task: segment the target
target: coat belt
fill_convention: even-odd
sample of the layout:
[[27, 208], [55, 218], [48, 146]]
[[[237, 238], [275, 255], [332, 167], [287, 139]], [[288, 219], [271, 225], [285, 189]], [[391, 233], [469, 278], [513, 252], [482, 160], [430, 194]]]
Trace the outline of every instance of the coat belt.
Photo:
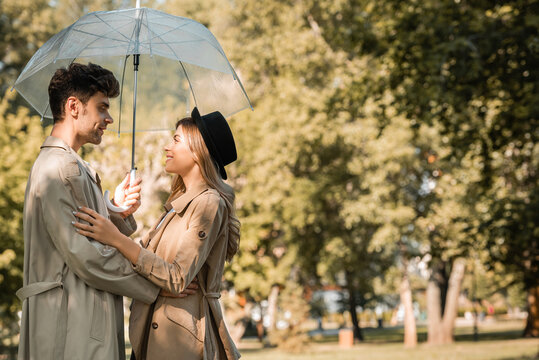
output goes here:
[[203, 296], [207, 298], [212, 298], [219, 299], [221, 296], [221, 294], [217, 292], [209, 293], [205, 293], [207, 292], [203, 291]]
[[63, 287], [63, 283], [58, 281], [56, 282], [36, 282], [25, 286], [21, 288], [16, 292], [16, 296], [22, 301], [23, 301], [27, 298], [47, 291], [53, 289], [57, 287]]
[[[67, 300], [66, 293], [62, 291], [62, 296], [60, 306], [60, 310], [58, 315], [53, 356], [54, 359], [64, 359], [64, 351], [67, 332]], [[56, 282], [36, 282], [20, 288], [16, 293], [17, 297], [23, 301], [28, 298], [45, 292], [58, 287], [63, 288], [63, 282], [58, 281]]]

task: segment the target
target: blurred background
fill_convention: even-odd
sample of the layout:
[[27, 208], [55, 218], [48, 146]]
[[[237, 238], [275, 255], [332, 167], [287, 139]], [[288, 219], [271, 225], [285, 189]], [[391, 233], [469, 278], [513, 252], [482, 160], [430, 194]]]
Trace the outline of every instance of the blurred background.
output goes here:
[[[226, 168], [237, 195], [237, 211], [243, 226], [239, 252], [224, 272], [222, 301], [228, 326], [245, 359], [537, 359], [539, 344], [539, 195], [537, 190], [539, 90], [539, 1], [528, 0], [488, 1], [480, 0], [143, 0], [140, 5], [195, 19], [208, 27], [217, 37], [246, 88], [255, 110], [244, 110], [229, 119], [237, 141], [239, 160]], [[27, 61], [47, 39], [88, 12], [135, 7], [135, 1], [107, 0], [0, 0], [0, 359], [12, 359], [17, 350], [21, 303], [14, 294], [22, 284], [23, 249], [22, 212], [27, 175], [50, 128], [41, 127], [40, 118], [23, 98], [10, 90]], [[169, 190], [171, 177], [164, 172], [163, 146], [170, 140], [171, 132], [137, 133], [137, 165], [143, 181], [142, 206], [136, 215], [140, 238], [158, 217]], [[101, 173], [105, 189], [113, 189], [129, 168], [129, 136], [110, 133], [99, 147], [84, 147], [81, 155]], [[163, 100], [162, 112], [137, 114], [137, 118], [170, 115], [175, 105]], [[186, 114], [172, 114], [173, 122]], [[117, 119], [118, 105], [110, 110]]]

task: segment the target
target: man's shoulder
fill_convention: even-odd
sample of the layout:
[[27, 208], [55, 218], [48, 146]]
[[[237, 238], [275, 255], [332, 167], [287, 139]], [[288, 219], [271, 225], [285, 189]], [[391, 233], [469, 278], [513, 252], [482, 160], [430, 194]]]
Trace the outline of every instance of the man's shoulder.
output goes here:
[[33, 176], [57, 177], [66, 178], [72, 176], [80, 175], [80, 168], [77, 160], [75, 156], [69, 152], [59, 148], [49, 147], [51, 148], [43, 148], [37, 158], [34, 164], [34, 168], [38, 172], [33, 171]]

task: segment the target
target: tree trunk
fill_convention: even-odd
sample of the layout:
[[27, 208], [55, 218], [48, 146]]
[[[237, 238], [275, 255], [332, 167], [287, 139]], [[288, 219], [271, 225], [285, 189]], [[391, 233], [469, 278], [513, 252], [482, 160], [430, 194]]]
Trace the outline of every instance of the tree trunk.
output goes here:
[[[428, 324], [428, 344], [433, 345], [448, 344], [453, 342], [453, 337], [454, 323], [457, 315], [458, 305], [458, 297], [460, 293], [460, 289], [464, 275], [465, 267], [465, 262], [458, 258], [453, 264], [451, 272], [447, 291], [443, 291], [442, 286], [444, 285], [443, 268], [443, 263], [433, 267], [432, 274], [427, 286], [427, 302]], [[444, 308], [441, 304], [445, 304]]]
[[441, 313], [441, 294], [440, 287], [437, 281], [436, 282], [432, 275], [428, 283], [426, 292], [427, 304], [427, 327], [428, 333], [427, 340], [428, 344], [433, 345], [442, 344], [441, 337], [441, 319], [442, 321]]
[[408, 266], [408, 261], [403, 256], [403, 275], [401, 284], [400, 289], [400, 300], [403, 305], [405, 310], [404, 325], [404, 346], [408, 348], [412, 348], [417, 345], [417, 341], [416, 324], [413, 309], [412, 293], [411, 289], [407, 270]]
[[358, 341], [362, 341], [364, 340], [362, 332], [359, 323], [356, 311], [357, 303], [354, 289], [348, 288], [349, 294], [349, 310], [351, 315], [351, 319], [353, 326], [354, 338], [360, 340]]
[[527, 303], [528, 316], [527, 317], [526, 327], [523, 334], [524, 337], [539, 337], [539, 286], [535, 286], [528, 290]]
[[460, 292], [461, 286], [464, 276], [466, 265], [464, 259], [457, 259], [453, 264], [449, 282], [448, 291], [447, 291], [445, 307], [442, 324], [442, 340], [444, 344], [449, 344], [454, 342], [453, 334], [455, 321], [458, 313], [458, 299]]
[[354, 338], [360, 340], [358, 341], [363, 341], [364, 339], [361, 328], [360, 327], [359, 322], [356, 311], [357, 304], [356, 293], [355, 289], [353, 285], [352, 274], [348, 272], [345, 272], [345, 279], [347, 284], [347, 288], [349, 296], [349, 309], [351, 316], [352, 325], [353, 325]]
[[268, 331], [270, 332], [274, 330], [275, 328], [276, 323], [277, 307], [278, 297], [280, 289], [279, 285], [275, 284], [273, 284], [270, 293], [268, 297], [268, 316], [269, 320]]

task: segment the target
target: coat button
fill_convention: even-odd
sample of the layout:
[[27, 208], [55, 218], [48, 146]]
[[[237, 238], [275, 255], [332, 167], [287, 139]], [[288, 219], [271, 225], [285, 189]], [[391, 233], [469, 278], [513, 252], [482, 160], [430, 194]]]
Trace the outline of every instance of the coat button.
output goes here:
[[158, 324], [155, 322], [154, 321], [151, 325], [153, 329], [157, 329], [158, 328]]
[[204, 231], [199, 231], [198, 235], [200, 239], [201, 238], [204, 238], [206, 235]]

